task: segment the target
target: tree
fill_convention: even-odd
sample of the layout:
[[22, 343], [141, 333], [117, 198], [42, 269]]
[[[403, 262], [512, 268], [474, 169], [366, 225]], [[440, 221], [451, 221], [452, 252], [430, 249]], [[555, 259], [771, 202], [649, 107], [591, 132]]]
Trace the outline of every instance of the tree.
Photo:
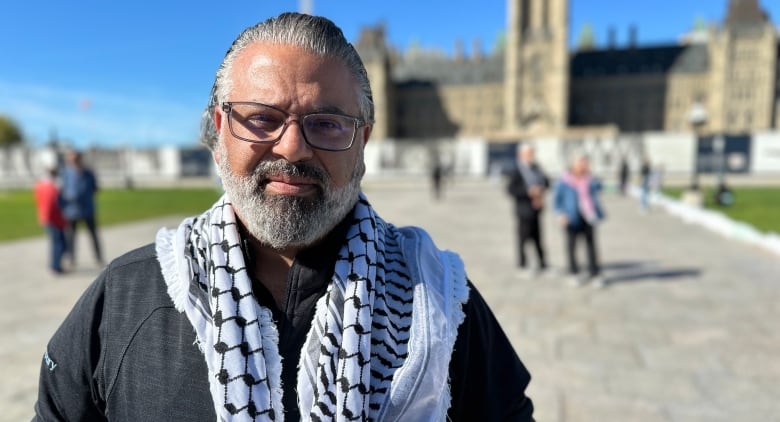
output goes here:
[[0, 115], [0, 147], [4, 147], [22, 143], [23, 140], [21, 131], [15, 122], [6, 116]]
[[593, 28], [590, 23], [585, 23], [582, 27], [578, 36], [576, 46], [577, 50], [582, 51], [593, 50], [596, 45], [596, 41], [594, 32]]
[[491, 53], [495, 53], [504, 54], [506, 49], [507, 41], [507, 34], [504, 29], [497, 34], [493, 44], [492, 49], [493, 49]]

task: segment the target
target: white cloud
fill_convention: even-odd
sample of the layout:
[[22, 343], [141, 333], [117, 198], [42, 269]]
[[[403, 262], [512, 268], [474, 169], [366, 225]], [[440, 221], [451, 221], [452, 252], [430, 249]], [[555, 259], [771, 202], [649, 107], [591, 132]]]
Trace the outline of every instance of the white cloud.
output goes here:
[[[166, 144], [190, 144], [196, 142], [202, 105], [178, 103], [163, 99], [137, 96], [126, 96], [86, 90], [76, 90], [43, 85], [15, 84], [0, 80], [0, 113], [8, 115], [18, 123], [27, 137], [36, 143], [46, 142], [52, 130], [56, 130], [57, 136], [81, 147], [95, 145], [127, 145], [146, 146]], [[91, 105], [87, 108], [83, 107], [85, 100]]]

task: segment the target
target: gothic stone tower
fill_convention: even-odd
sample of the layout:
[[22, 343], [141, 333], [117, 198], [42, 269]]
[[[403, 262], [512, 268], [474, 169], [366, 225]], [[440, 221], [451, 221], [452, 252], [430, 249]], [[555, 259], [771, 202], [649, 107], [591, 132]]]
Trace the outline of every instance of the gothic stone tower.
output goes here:
[[506, 44], [504, 122], [505, 133], [516, 135], [532, 135], [556, 133], [565, 129], [568, 121], [569, 57], [567, 45], [568, 33], [568, 0], [508, 0], [508, 27]]
[[371, 137], [375, 140], [382, 140], [393, 136], [395, 129], [394, 111], [395, 105], [395, 95], [391, 72], [391, 55], [386, 38], [386, 33], [384, 25], [374, 27], [362, 28], [356, 48], [364, 64], [370, 82], [374, 104], [375, 120]]
[[777, 78], [778, 41], [777, 32], [766, 13], [761, 8], [758, 0], [730, 0], [726, 19], [721, 29], [714, 34], [710, 47], [711, 67], [711, 81], [708, 101], [711, 112], [710, 119], [710, 128], [716, 131], [732, 132], [747, 132], [757, 129], [766, 129], [777, 127], [775, 105], [775, 98]]

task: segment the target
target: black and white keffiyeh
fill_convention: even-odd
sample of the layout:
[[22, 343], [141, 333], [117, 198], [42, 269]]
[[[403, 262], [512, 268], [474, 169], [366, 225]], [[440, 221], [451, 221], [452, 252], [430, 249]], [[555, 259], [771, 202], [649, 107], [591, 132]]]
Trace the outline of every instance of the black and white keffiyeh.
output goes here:
[[[462, 263], [456, 255], [435, 249], [427, 236], [418, 229], [398, 229], [379, 218], [361, 193], [334, 269], [334, 276], [325, 294], [317, 303], [314, 318], [300, 358], [297, 388], [299, 406], [303, 420], [443, 420], [449, 407], [448, 364], [458, 327], [464, 318], [461, 308], [468, 295]], [[194, 328], [208, 367], [210, 389], [219, 421], [283, 420], [281, 374], [281, 359], [278, 349], [278, 333], [270, 310], [260, 304], [252, 293], [252, 283], [246, 267], [236, 220], [229, 200], [224, 195], [212, 208], [200, 216], [186, 220], [175, 230], [161, 230], [157, 236], [157, 252], [169, 294], [178, 310], [185, 313]]]

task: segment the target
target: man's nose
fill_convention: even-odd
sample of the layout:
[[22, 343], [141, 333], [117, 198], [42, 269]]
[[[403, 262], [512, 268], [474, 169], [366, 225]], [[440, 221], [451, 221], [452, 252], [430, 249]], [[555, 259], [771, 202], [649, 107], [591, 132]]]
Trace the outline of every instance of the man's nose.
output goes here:
[[300, 122], [296, 120], [289, 121], [278, 142], [272, 148], [272, 153], [283, 158], [289, 162], [305, 161], [313, 157], [313, 149], [307, 144], [303, 134]]

